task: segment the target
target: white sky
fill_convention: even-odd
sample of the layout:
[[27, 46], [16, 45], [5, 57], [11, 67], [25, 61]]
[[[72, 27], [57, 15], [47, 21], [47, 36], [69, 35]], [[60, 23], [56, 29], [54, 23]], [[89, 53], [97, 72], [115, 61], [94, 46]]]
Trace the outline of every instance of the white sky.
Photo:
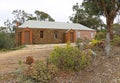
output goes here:
[[7, 21], [5, 20], [10, 19], [10, 21], [13, 17], [13, 15], [11, 14], [13, 10], [20, 9], [25, 11], [25, 12], [33, 14], [35, 10], [39, 10], [47, 13], [50, 15], [51, 15], [51, 17], [55, 19], [55, 21], [61, 22], [65, 22], [69, 21], [69, 15], [70, 17], [73, 13], [72, 8], [72, 6], [78, 2], [79, 3], [80, 3], [84, 0], [0, 0], [0, 26], [3, 26], [4, 25], [4, 21]]

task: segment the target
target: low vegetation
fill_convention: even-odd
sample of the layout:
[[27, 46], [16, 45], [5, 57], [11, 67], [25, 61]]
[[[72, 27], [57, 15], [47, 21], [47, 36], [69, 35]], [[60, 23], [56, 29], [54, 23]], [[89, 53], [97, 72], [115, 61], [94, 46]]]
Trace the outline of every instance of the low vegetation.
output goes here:
[[25, 70], [23, 75], [29, 80], [31, 80], [36, 83], [36, 82], [45, 83], [49, 83], [49, 81], [57, 75], [57, 68], [53, 65], [48, 65], [42, 61], [38, 61], [40, 60], [37, 61], [30, 66], [27, 66], [29, 67]]
[[[91, 62], [92, 63], [95, 56], [97, 56], [98, 52], [103, 52], [105, 45], [105, 41], [103, 36], [99, 37], [101, 38], [90, 40], [87, 39], [83, 40], [79, 39], [76, 44], [78, 46], [73, 46], [69, 44], [71, 43], [67, 43], [67, 45], [63, 47], [57, 46], [54, 49], [51, 53], [49, 57], [44, 61], [36, 60], [32, 57], [30, 56], [26, 57], [26, 61], [19, 60], [18, 62], [20, 66], [17, 70], [7, 75], [11, 78], [8, 79], [12, 79], [15, 81], [7, 81], [9, 82], [26, 83], [51, 83], [51, 81], [55, 81], [56, 77], [58, 78], [56, 79], [61, 79], [59, 78], [62, 72], [66, 73], [66, 74], [75, 72], [74, 73], [74, 76], [76, 72], [83, 71], [88, 68], [89, 68], [91, 64], [92, 66]], [[114, 38], [111, 42], [112, 46], [119, 46], [120, 44], [120, 37], [118, 36], [114, 36]], [[2, 76], [0, 76], [1, 81], [2, 80]], [[6, 77], [5, 78], [6, 80]], [[3, 79], [4, 81], [4, 78]]]
[[57, 47], [59, 46], [55, 47], [55, 48], [53, 52], [52, 52], [50, 56], [49, 61], [61, 70], [66, 70], [79, 71], [80, 69], [84, 69], [86, 67], [90, 64], [91, 60], [92, 53], [88, 53], [90, 54], [88, 55], [83, 51], [80, 50], [76, 47], [74, 47], [69, 44], [68, 44], [64, 47]]
[[9, 49], [15, 47], [14, 37], [11, 37], [14, 35], [12, 34], [1, 32], [0, 32], [0, 49]]
[[111, 42], [112, 45], [115, 46], [120, 46], [120, 36], [119, 35], [115, 35], [112, 41]]

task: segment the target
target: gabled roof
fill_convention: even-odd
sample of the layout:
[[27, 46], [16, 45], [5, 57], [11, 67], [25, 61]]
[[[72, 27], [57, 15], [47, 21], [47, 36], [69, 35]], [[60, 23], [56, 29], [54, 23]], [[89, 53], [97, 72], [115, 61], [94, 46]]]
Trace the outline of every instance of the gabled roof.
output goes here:
[[23, 28], [27, 28], [25, 27], [32, 28], [41, 28], [54, 29], [68, 29], [81, 30], [89, 30], [96, 31], [93, 29], [91, 29], [87, 27], [80, 24], [74, 23], [70, 23], [58, 22], [54, 22], [44, 21], [40, 21], [31, 20], [27, 21], [18, 27]]

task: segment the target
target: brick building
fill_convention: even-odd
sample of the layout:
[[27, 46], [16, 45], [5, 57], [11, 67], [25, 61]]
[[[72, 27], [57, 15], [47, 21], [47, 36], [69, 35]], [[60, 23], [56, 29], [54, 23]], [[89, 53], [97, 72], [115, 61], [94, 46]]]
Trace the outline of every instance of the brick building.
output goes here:
[[56, 22], [52, 22], [40, 21], [36, 21], [30, 20], [17, 27], [16, 30], [16, 43], [17, 45], [30, 44], [44, 44], [59, 43], [64, 43], [68, 41], [73, 42], [77, 42], [75, 41], [79, 38], [83, 39], [84, 38], [93, 39], [96, 33], [96, 31], [80, 24], [74, 23], [70, 23]]

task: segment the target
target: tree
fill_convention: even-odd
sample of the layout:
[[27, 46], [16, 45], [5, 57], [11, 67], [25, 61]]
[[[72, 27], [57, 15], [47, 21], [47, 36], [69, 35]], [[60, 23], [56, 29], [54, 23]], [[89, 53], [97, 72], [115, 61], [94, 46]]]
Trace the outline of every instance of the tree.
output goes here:
[[104, 24], [101, 19], [97, 16], [89, 14], [87, 11], [86, 12], [84, 6], [81, 5], [80, 7], [78, 3], [75, 4], [75, 6], [74, 4], [72, 9], [74, 10], [72, 11], [76, 13], [71, 16], [70, 17], [70, 21], [72, 21], [74, 23], [79, 23], [88, 27], [98, 30], [98, 28], [100, 28], [104, 26]]
[[14, 31], [14, 25], [12, 21], [11, 23], [11, 21], [7, 19], [4, 23], [5, 27], [5, 32], [8, 33], [13, 33]]
[[32, 14], [29, 14], [27, 13], [23, 10], [13, 10], [12, 15], [13, 13], [14, 17], [13, 24], [15, 22], [19, 22], [21, 25], [23, 23], [30, 18], [33, 17]]
[[5, 41], [4, 45], [5, 43], [5, 48], [13, 48], [15, 45], [15, 28], [16, 28], [14, 24], [12, 24], [14, 23], [9, 20], [8, 20], [4, 22], [5, 27], [2, 33], [4, 33]]
[[14, 19], [12, 23], [15, 24], [16, 24], [17, 21], [20, 25], [21, 24], [28, 20], [33, 20], [46, 21], [46, 20], [51, 21], [55, 21], [50, 15], [42, 11], [35, 10], [37, 11], [33, 12], [37, 15], [36, 16], [35, 18], [32, 14], [27, 13], [23, 10], [13, 10], [12, 14], [14, 15]]
[[2, 27], [1, 25], [0, 29], [0, 33], [5, 31], [6, 27]]
[[36, 10], [35, 12], [36, 16], [36, 20], [42, 21], [40, 20], [47, 21], [45, 20], [51, 21], [55, 21], [50, 15], [44, 12]]
[[84, 6], [86, 11], [90, 14], [95, 15], [102, 15], [106, 17], [106, 21], [107, 27], [106, 28], [107, 32], [106, 37], [106, 44], [105, 51], [106, 55], [109, 55], [110, 53], [110, 39], [114, 38], [113, 37], [113, 24], [114, 20], [117, 15], [118, 11], [119, 13], [120, 7], [120, 0], [84, 0], [83, 3]]

